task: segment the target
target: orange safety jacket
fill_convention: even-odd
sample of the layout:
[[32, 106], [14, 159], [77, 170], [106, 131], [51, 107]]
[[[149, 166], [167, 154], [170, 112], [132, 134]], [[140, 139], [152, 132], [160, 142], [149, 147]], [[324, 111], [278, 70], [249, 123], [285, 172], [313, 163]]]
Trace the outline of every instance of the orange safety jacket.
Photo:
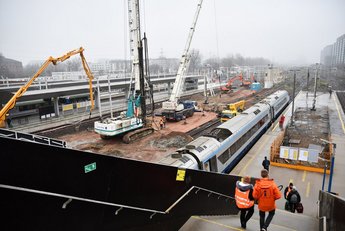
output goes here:
[[241, 209], [244, 209], [252, 207], [254, 205], [254, 201], [249, 200], [249, 194], [250, 190], [244, 191], [239, 190], [236, 186], [235, 193], [235, 198], [237, 207]]
[[258, 207], [260, 211], [265, 211], [265, 212], [274, 210], [276, 207], [275, 200], [276, 200], [280, 199], [281, 195], [281, 194], [278, 188], [274, 182], [273, 179], [263, 178], [258, 180], [257, 179], [255, 186], [254, 185], [253, 195], [254, 199], [258, 200]]

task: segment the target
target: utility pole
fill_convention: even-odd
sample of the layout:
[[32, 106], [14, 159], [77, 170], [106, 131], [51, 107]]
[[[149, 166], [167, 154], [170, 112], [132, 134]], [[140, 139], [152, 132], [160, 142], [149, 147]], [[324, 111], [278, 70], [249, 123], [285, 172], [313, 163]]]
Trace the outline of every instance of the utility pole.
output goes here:
[[98, 95], [97, 99], [99, 111], [99, 115], [102, 122], [102, 110], [101, 105], [101, 101], [100, 97], [101, 99], [100, 85], [99, 80], [99, 76], [97, 79], [97, 95]]
[[316, 63], [315, 79], [314, 86], [314, 94], [313, 105], [311, 110], [315, 111], [317, 109], [315, 108], [316, 98], [317, 85], [318, 69], [318, 65], [320, 64]]
[[112, 101], [111, 91], [110, 80], [110, 74], [107, 75], [108, 83], [108, 88], [109, 100], [110, 106], [111, 118], [113, 118], [113, 114]]
[[310, 76], [309, 69], [308, 67], [307, 74], [307, 91], [306, 96], [308, 99], [309, 85], [309, 78]]
[[293, 87], [293, 92], [292, 99], [293, 97], [292, 106], [292, 111], [290, 125], [291, 127], [294, 126], [294, 109], [295, 93], [295, 88], [296, 74], [296, 70], [294, 70], [294, 74]]

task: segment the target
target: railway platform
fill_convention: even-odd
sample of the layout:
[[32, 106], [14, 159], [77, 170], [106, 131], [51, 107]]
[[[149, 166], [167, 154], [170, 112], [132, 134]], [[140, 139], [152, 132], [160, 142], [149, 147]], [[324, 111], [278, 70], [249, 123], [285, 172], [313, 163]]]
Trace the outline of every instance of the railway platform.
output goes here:
[[[268, 230], [318, 230], [319, 225], [318, 210], [319, 191], [322, 189], [323, 177], [323, 173], [310, 172], [303, 170], [299, 170], [270, 166], [270, 178], [273, 178], [278, 185], [284, 185], [283, 190], [292, 181], [301, 195], [301, 200], [304, 206], [304, 214], [292, 213], [284, 210], [285, 199], [283, 197], [276, 202], [277, 206], [276, 213]], [[326, 105], [328, 109], [330, 129], [332, 142], [337, 144], [336, 150], [333, 180], [331, 191], [338, 194], [340, 197], [345, 198], [345, 186], [342, 179], [345, 177], [345, 131], [344, 120], [345, 116], [342, 110], [336, 94], [331, 95], [322, 93], [317, 93], [315, 106], [316, 110], [324, 110]], [[230, 173], [234, 175], [247, 176], [260, 178], [260, 172], [262, 168], [262, 162], [265, 156], [269, 157], [271, 144], [278, 135], [280, 131], [277, 120], [271, 127], [258, 141]], [[239, 214], [230, 216], [192, 217], [188, 221], [180, 230], [242, 230], [240, 225]], [[313, 104], [313, 96], [310, 92], [308, 98], [306, 92], [300, 92], [295, 99], [295, 110], [299, 107], [304, 107], [311, 108]], [[257, 206], [255, 206], [255, 211], [253, 217], [247, 224], [247, 230], [259, 230], [259, 219]], [[283, 113], [286, 118], [283, 126], [289, 126], [292, 113], [292, 105], [291, 103]], [[327, 191], [330, 176], [326, 174], [324, 190]]]

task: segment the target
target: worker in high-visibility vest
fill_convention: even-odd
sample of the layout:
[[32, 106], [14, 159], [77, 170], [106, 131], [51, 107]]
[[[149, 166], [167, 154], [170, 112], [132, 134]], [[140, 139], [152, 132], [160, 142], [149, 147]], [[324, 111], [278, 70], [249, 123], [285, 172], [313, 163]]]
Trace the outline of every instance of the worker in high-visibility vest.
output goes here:
[[246, 229], [246, 225], [248, 221], [252, 216], [254, 212], [254, 199], [252, 195], [253, 191], [253, 186], [250, 181], [250, 177], [247, 176], [242, 179], [242, 181], [237, 181], [236, 183], [235, 196], [236, 204], [241, 213], [240, 216], [241, 227], [245, 229]]

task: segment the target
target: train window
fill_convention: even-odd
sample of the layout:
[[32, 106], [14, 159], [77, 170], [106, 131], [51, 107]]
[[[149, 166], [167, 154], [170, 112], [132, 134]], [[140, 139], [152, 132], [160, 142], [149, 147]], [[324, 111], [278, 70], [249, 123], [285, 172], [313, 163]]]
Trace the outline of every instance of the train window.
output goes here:
[[203, 170], [207, 171], [211, 171], [210, 170], [209, 162], [205, 162], [204, 165], [204, 169]]
[[226, 162], [230, 157], [230, 155], [229, 150], [227, 150], [221, 154], [218, 158], [219, 161], [223, 164], [227, 163]]
[[260, 113], [261, 111], [258, 109], [254, 111], [255, 116], [256, 115]]

